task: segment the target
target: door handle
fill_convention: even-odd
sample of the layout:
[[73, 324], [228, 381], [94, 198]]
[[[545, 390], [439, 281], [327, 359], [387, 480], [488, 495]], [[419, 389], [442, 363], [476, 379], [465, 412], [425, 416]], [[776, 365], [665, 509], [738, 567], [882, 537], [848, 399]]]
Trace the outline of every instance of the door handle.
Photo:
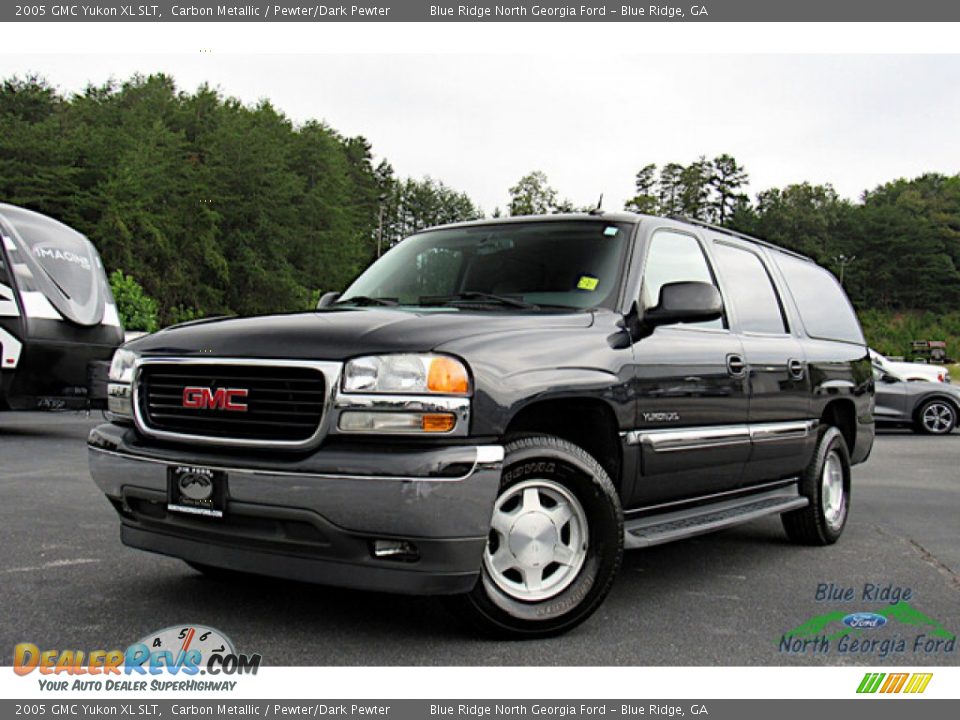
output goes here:
[[741, 355], [732, 354], [727, 356], [726, 364], [728, 372], [731, 376], [738, 377], [743, 377], [746, 373], [746, 363]]
[[794, 359], [788, 360], [788, 370], [791, 377], [798, 380], [802, 379], [804, 376], [804, 365], [800, 360]]

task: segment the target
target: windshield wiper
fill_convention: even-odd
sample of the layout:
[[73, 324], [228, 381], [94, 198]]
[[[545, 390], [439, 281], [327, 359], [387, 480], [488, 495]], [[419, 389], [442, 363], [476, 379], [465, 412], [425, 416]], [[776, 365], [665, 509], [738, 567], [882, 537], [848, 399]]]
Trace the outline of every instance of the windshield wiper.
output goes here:
[[397, 306], [399, 303], [397, 298], [381, 298], [361, 295], [357, 295], [346, 299], [335, 302], [334, 305], [338, 305], [355, 304], [359, 306], [368, 306], [372, 305], [389, 306]]
[[419, 305], [446, 305], [466, 302], [471, 303], [490, 303], [525, 309], [539, 309], [540, 306], [512, 297], [477, 291], [467, 291], [456, 294], [443, 296], [423, 296], [419, 298]]

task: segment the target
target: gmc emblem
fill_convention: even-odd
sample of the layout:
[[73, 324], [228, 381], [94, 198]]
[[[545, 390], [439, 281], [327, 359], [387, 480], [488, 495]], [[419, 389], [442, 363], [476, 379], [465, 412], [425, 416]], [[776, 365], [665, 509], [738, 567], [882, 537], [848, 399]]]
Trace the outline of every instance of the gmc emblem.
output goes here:
[[207, 387], [184, 387], [181, 404], [184, 408], [199, 409], [212, 409], [230, 411], [246, 412], [248, 408], [247, 404], [236, 400], [248, 397], [248, 389], [220, 388], [214, 390]]

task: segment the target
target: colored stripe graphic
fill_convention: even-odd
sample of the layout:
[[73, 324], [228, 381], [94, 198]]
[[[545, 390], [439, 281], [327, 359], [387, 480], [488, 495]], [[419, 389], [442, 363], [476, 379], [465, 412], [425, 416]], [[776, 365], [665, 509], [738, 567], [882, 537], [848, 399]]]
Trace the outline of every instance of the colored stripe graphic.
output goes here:
[[923, 693], [933, 677], [933, 673], [889, 673], [873, 673], [867, 672], [855, 692], [862, 694], [882, 693], [887, 694], [907, 693], [916, 694]]
[[908, 693], [923, 693], [932, 678], [933, 674], [931, 673], [914, 673], [903, 692]]
[[857, 690], [857, 693], [872, 693], [876, 692], [885, 676], [885, 673], [866, 673]]
[[886, 680], [880, 689], [880, 693], [899, 693], [909, 677], [909, 673], [891, 673]]

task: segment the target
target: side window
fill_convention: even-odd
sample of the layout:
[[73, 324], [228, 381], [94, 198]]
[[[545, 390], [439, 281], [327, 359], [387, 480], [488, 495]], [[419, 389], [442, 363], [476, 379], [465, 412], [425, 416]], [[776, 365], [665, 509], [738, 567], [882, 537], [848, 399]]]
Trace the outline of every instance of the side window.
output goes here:
[[[671, 231], [657, 231], [651, 239], [647, 255], [641, 292], [641, 304], [644, 309], [655, 307], [658, 302], [662, 285], [675, 282], [696, 281], [716, 284], [706, 257], [698, 241], [693, 236]], [[722, 318], [711, 321], [689, 324], [694, 327], [719, 328], [724, 327]]]
[[732, 303], [742, 331], [777, 334], [785, 334], [787, 330], [780, 299], [769, 275], [760, 257], [751, 251], [717, 241], [714, 245], [714, 253], [720, 273], [727, 291], [728, 300]]
[[773, 255], [784, 276], [798, 308], [803, 325], [809, 335], [816, 338], [864, 344], [864, 338], [854, 310], [844, 291], [834, 276], [824, 269], [812, 262], [778, 252]]

